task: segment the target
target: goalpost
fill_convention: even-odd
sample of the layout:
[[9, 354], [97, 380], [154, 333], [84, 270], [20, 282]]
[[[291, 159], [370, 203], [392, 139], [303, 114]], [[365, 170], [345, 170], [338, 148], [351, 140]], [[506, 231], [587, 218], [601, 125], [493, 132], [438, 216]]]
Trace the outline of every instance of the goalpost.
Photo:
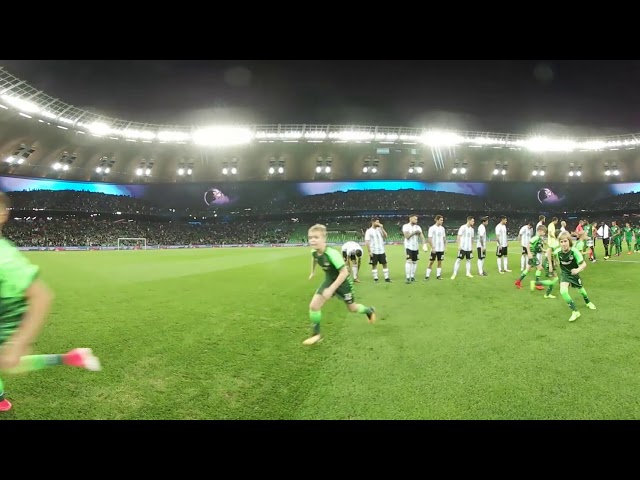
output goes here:
[[124, 237], [117, 239], [117, 249], [119, 250], [123, 249], [128, 250], [135, 250], [138, 245], [140, 246], [140, 249], [147, 249], [147, 242], [146, 238], [136, 238]]

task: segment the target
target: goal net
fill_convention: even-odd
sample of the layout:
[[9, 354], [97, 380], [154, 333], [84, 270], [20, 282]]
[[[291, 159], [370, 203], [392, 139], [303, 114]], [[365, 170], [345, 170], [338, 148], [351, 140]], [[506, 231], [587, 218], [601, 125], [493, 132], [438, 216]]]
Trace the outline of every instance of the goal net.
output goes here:
[[117, 249], [119, 250], [123, 249], [124, 250], [136, 250], [147, 249], [147, 242], [146, 238], [117, 238]]

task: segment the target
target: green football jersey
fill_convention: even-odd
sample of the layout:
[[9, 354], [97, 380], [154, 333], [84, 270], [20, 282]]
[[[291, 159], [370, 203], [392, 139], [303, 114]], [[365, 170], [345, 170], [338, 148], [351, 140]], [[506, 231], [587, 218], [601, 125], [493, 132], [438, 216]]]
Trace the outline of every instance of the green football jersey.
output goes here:
[[544, 245], [543, 239], [539, 235], [535, 235], [530, 241], [530, 249], [531, 253], [535, 255], [535, 254], [540, 253], [543, 251]]
[[0, 343], [12, 335], [19, 325], [22, 318], [28, 307], [26, 291], [37, 277], [39, 273], [39, 267], [33, 264], [8, 240], [0, 237]]
[[610, 230], [611, 236], [612, 238], [617, 236], [620, 232], [620, 228], [617, 226], [611, 226]]
[[571, 270], [579, 267], [584, 261], [582, 254], [576, 247], [571, 247], [567, 252], [563, 252], [561, 247], [557, 247], [553, 252], [560, 264], [561, 272], [567, 275], [572, 275]]
[[345, 263], [340, 253], [336, 250], [330, 247], [326, 247], [325, 251], [321, 254], [316, 250], [312, 250], [312, 256], [318, 264], [324, 271], [327, 279], [335, 281], [339, 275], [340, 271], [345, 265]]
[[591, 238], [593, 235], [593, 226], [589, 224], [587, 226], [586, 224], [583, 228], [586, 233], [588, 238]]

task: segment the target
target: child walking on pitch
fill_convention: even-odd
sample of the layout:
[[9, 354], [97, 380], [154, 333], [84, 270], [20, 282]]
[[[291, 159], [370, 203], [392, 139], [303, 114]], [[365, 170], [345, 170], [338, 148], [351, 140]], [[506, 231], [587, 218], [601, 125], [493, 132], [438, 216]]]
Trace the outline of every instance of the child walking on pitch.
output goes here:
[[[589, 300], [587, 293], [583, 286], [579, 274], [585, 269], [587, 265], [580, 251], [572, 245], [572, 241], [569, 232], [562, 234], [559, 238], [560, 242], [560, 246], [554, 250], [554, 256], [558, 261], [560, 268], [560, 292], [563, 298], [567, 303], [572, 311], [569, 321], [572, 322], [581, 316], [568, 291], [569, 285], [578, 289], [586, 304], [589, 309], [595, 310], [596, 306]], [[557, 281], [557, 279], [538, 282], [547, 285], [550, 283], [549, 288], [549, 292]], [[536, 283], [537, 282], [531, 281], [531, 290], [533, 291]]]
[[[528, 266], [522, 272], [518, 280], [516, 280], [515, 284], [519, 289], [522, 288], [521, 282], [528, 274], [532, 269], [536, 268], [536, 282], [540, 279], [543, 269], [541, 262], [544, 248], [544, 243], [543, 238], [547, 230], [543, 224], [539, 223], [536, 230], [536, 235], [531, 238], [528, 244], [524, 247], [528, 260]], [[555, 298], [550, 295], [550, 289], [545, 296], [545, 298]]]
[[[44, 323], [50, 308], [53, 296], [42, 280], [38, 279], [39, 268], [31, 263], [13, 244], [1, 236], [1, 228], [9, 218], [9, 198], [0, 191], [0, 370], [9, 373], [19, 373], [38, 370], [48, 367], [63, 365], [84, 368], [90, 370], [100, 370], [99, 360], [93, 355], [90, 349], [84, 348], [75, 349], [65, 354], [39, 355], [28, 355], [30, 349]], [[13, 406], [5, 397], [3, 381], [0, 377], [0, 412], [9, 411]]]
[[313, 296], [309, 306], [309, 314], [313, 327], [313, 335], [302, 343], [306, 345], [313, 345], [322, 339], [320, 332], [321, 310], [326, 301], [335, 295], [344, 302], [350, 312], [363, 314], [367, 316], [369, 323], [373, 323], [375, 319], [374, 308], [355, 303], [353, 287], [353, 282], [349, 276], [349, 272], [341, 255], [336, 250], [326, 246], [326, 226], [317, 223], [309, 229], [308, 234], [309, 244], [312, 248], [312, 268], [309, 279], [313, 278], [316, 265], [320, 265], [325, 273], [325, 279]]

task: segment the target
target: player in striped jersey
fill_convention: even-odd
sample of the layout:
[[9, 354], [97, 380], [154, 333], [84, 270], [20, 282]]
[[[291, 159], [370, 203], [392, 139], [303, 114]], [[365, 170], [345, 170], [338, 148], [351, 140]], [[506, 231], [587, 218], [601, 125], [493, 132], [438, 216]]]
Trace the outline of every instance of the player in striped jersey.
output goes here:
[[480, 276], [488, 276], [487, 272], [484, 269], [484, 260], [486, 257], [486, 252], [487, 240], [486, 227], [488, 224], [488, 217], [484, 216], [481, 220], [481, 223], [478, 227], [477, 241], [476, 243], [478, 259], [477, 258], [478, 271]]
[[507, 221], [507, 217], [503, 215], [495, 229], [497, 246], [496, 250], [498, 270], [500, 274], [512, 272], [508, 268], [508, 244], [507, 229], [506, 225]]
[[[588, 252], [588, 256], [591, 262], [596, 262], [596, 257], [594, 245], [595, 245], [595, 237], [597, 229], [597, 223], [595, 222], [592, 224], [585, 220], [582, 229], [586, 235], [586, 246], [589, 250]], [[578, 229], [576, 229], [576, 233], [580, 233]]]
[[385, 282], [391, 283], [385, 250], [385, 240], [388, 235], [377, 217], [372, 219], [370, 228], [365, 231], [365, 242], [370, 259], [370, 263], [372, 266], [372, 270], [374, 282], [378, 284], [378, 264], [382, 265]]
[[531, 238], [529, 243], [526, 247], [528, 262], [528, 266], [522, 272], [518, 280], [516, 280], [515, 284], [519, 289], [522, 288], [521, 282], [534, 267], [536, 270], [536, 281], [540, 278], [543, 268], [541, 262], [542, 254], [544, 247], [544, 243], [543, 239], [546, 232], [546, 227], [542, 224], [538, 224], [535, 236]]
[[552, 275], [554, 268], [554, 262], [553, 251], [559, 246], [559, 242], [556, 233], [556, 227], [558, 223], [558, 217], [553, 217], [547, 228], [547, 246], [545, 260], [542, 264], [547, 272], [548, 277]]
[[426, 272], [425, 280], [429, 280], [434, 261], [437, 259], [437, 273], [436, 280], [442, 280], [441, 274], [442, 272], [442, 262], [444, 258], [446, 247], [446, 232], [444, 227], [442, 226], [444, 219], [442, 215], [437, 215], [435, 218], [435, 223], [429, 229], [427, 239], [428, 243], [431, 247], [430, 263], [428, 265]]
[[467, 216], [467, 223], [463, 225], [459, 228], [457, 239], [458, 251], [458, 255], [454, 267], [454, 271], [451, 279], [453, 280], [456, 278], [460, 263], [464, 257], [466, 260], [466, 277], [473, 278], [471, 274], [471, 267], [472, 249], [474, 234], [474, 230], [473, 226], [475, 221], [473, 216]]
[[419, 247], [418, 236], [422, 240], [423, 248], [427, 248], [427, 243], [421, 228], [417, 223], [419, 218], [415, 215], [411, 215], [409, 218], [409, 223], [403, 225], [402, 230], [404, 237], [404, 243], [406, 254], [406, 262], [405, 266], [406, 278], [406, 283], [415, 282], [415, 274], [417, 267], [417, 262], [419, 258]]
[[519, 232], [517, 240], [521, 243], [522, 248], [521, 261], [521, 267], [520, 272], [524, 271], [527, 265], [528, 256], [528, 252], [527, 248], [533, 235], [532, 221], [528, 221], [525, 225], [522, 226]]
[[567, 225], [566, 221], [562, 220], [560, 223], [561, 226], [560, 227], [559, 235], [561, 235], [566, 232], [567, 232], [566, 225]]
[[353, 277], [354, 283], [361, 283], [358, 277], [358, 273], [360, 268], [363, 251], [362, 247], [355, 241], [349, 241], [342, 245], [342, 253], [343, 259], [347, 266], [347, 268], [351, 270]]

